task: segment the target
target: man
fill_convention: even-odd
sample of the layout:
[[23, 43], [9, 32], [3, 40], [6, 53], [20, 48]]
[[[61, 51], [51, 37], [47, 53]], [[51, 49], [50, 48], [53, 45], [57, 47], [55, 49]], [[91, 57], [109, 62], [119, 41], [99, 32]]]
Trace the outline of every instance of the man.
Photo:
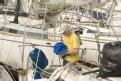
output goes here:
[[72, 63], [74, 63], [78, 61], [79, 59], [79, 50], [81, 42], [77, 35], [73, 32], [72, 31], [70, 26], [68, 25], [63, 26], [60, 30], [60, 33], [63, 34], [64, 38], [63, 39], [64, 44], [67, 46], [68, 50], [64, 55], [63, 58], [64, 60], [63, 65], [64, 65], [69, 62]]

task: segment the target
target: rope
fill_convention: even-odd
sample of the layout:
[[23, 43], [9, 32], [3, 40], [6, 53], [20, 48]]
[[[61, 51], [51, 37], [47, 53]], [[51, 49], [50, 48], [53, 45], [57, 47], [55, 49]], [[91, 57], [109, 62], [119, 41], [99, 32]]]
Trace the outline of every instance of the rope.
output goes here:
[[[36, 65], [36, 69], [38, 68], [39, 70], [49, 75], [50, 75], [52, 74], [44, 70], [37, 66], [37, 62], [36, 63], [36, 64], [35, 63], [31, 60], [30, 60], [31, 58], [28, 59], [34, 64], [35, 66]], [[37, 69], [36, 71], [38, 72]], [[37, 58], [38, 60], [38, 57]]]
[[[5, 65], [9, 72], [13, 80], [16, 81], [8, 67]], [[6, 24], [6, 20], [7, 10], [4, 15], [5, 19], [4, 17], [5, 21], [4, 23], [3, 26], [4, 24], [3, 28], [4, 28]], [[2, 41], [2, 45], [0, 46], [2, 46], [1, 50], [1, 54], [2, 54], [3, 46], [3, 39]], [[2, 39], [3, 37], [4, 31], [2, 31]], [[7, 3], [7, 9], [8, 11], [8, 6], [9, 6]], [[10, 1], [10, 0], [7, 2], [9, 3]]]
[[[25, 42], [26, 39], [25, 39], [27, 34], [27, 32], [25, 27], [24, 38], [23, 38], [23, 42]], [[24, 57], [24, 49], [25, 47], [23, 47], [22, 63], [24, 62], [23, 57]], [[9, 53], [7, 57], [7, 59], [9, 57]], [[24, 44], [26, 43], [23, 43], [23, 46], [25, 46]], [[6, 22], [6, 18], [5, 18], [5, 22]], [[23, 64], [22, 64], [22, 67], [23, 67]], [[7, 15], [7, 12], [6, 12]], [[27, 22], [26, 25], [27, 25]], [[13, 44], [12, 44], [13, 47]], [[12, 47], [11, 48], [12, 49]], [[28, 19], [29, 20], [29, 19]], [[5, 26], [4, 26], [5, 27]], [[29, 31], [29, 30], [28, 30]], [[3, 34], [2, 34], [3, 35]], [[2, 37], [3, 38], [3, 37]], [[14, 43], [14, 42], [13, 42]], [[3, 44], [3, 43], [2, 43]], [[11, 51], [11, 50], [10, 51]], [[10, 52], [9, 52], [10, 53]]]
[[[52, 75], [50, 76], [49, 81], [56, 81], [60, 76], [62, 78], [63, 77], [64, 80], [66, 78], [68, 74], [72, 73], [74, 75], [82, 75], [82, 71], [80, 69], [80, 71], [76, 68], [80, 68], [80, 65], [78, 63], [74, 64], [69, 63], [65, 65], [66, 66], [61, 67], [54, 71]], [[65, 76], [62, 76], [63, 74]], [[65, 72], [67, 73], [64, 73]]]
[[34, 78], [35, 76], [36, 71], [37, 73], [37, 67], [38, 61], [40, 50], [39, 51], [37, 57], [37, 61], [35, 65], [34, 74]]
[[[17, 72], [17, 70], [14, 69], [11, 66], [8, 66], [7, 64], [4, 64], [4, 63], [0, 62], [0, 65], [2, 65], [3, 68], [6, 70], [14, 81], [16, 81], [16, 79], [18, 79], [18, 77], [15, 77], [14, 75], [12, 75], [13, 74], [11, 70], [13, 70], [14, 71]], [[15, 78], [17, 78], [15, 79]], [[16, 74], [17, 75], [17, 74]], [[17, 80], [18, 81], [18, 80]]]
[[16, 80], [12, 74], [9, 68], [5, 65], [9, 72], [13, 80], [16, 81]]
[[[4, 20], [5, 18], [4, 22], [5, 21], [3, 24], [3, 28], [4, 28], [6, 24], [6, 20], [7, 10], [3, 16], [5, 17]], [[0, 53], [2, 54], [3, 48], [3, 40], [0, 42], [2, 42], [1, 49]], [[2, 31], [2, 39], [3, 37], [4, 31]], [[7, 3], [7, 9], [8, 11], [8, 6], [9, 6]], [[9, 3], [10, 1], [10, 0], [7, 2]]]
[[[8, 59], [9, 55], [11, 52], [12, 51], [13, 43], [11, 44], [11, 47], [8, 53], [9, 53], [7, 57], [7, 59]], [[7, 11], [6, 11], [6, 14], [5, 14], [5, 23], [3, 27], [3, 29], [5, 26], [7, 21], [6, 20]], [[7, 5], [7, 10], [8, 10], [8, 6], [10, 1], [11, 1], [9, 0], [8, 5]], [[2, 31], [3, 33], [4, 31]], [[2, 34], [3, 35], [3, 34]], [[3, 37], [2, 37], [3, 38]], [[16, 39], [16, 38], [15, 38]], [[3, 44], [3, 43], [2, 44]], [[8, 61], [8, 60], [7, 61]]]

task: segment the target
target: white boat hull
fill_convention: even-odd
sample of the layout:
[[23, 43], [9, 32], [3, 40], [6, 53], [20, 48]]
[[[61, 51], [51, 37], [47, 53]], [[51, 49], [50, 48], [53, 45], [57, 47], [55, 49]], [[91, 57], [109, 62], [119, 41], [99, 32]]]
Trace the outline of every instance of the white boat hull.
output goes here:
[[32, 44], [40, 45], [38, 46], [34, 46], [40, 49], [44, 52], [47, 57], [49, 61], [49, 63], [48, 67], [50, 67], [53, 60], [53, 65], [59, 65], [59, 60], [58, 56], [54, 55], [53, 51], [53, 47], [51, 47], [55, 44], [54, 43], [53, 41], [42, 40], [31, 38], [26, 37], [25, 45], [24, 50], [24, 58], [23, 63], [22, 63], [23, 47], [23, 37], [18, 35], [14, 36], [16, 35], [6, 35], [0, 34], [0, 61], [2, 61], [2, 62], [12, 66], [12, 67], [17, 68], [22, 68], [22, 64], [23, 64], [24, 68], [28, 67], [27, 66], [27, 61], [29, 53], [33, 50]]
[[[117, 41], [117, 38], [115, 37], [101, 36], [99, 36], [99, 41], [96, 41], [95, 37], [91, 36], [93, 37], [86, 36], [82, 36], [81, 38], [82, 40], [82, 44], [80, 48], [83, 49], [83, 53], [81, 49], [80, 54], [81, 58], [80, 59], [85, 62], [93, 64], [98, 65], [100, 64], [99, 59], [100, 61], [99, 57], [100, 58], [103, 47], [105, 43]], [[120, 37], [119, 40], [121, 39]]]

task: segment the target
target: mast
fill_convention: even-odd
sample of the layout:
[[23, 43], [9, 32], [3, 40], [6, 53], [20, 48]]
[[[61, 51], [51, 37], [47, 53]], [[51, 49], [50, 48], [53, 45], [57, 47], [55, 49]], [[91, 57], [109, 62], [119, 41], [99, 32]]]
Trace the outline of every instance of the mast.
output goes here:
[[3, 4], [4, 4], [4, 0], [0, 0], [0, 3]]
[[111, 20], [113, 15], [113, 11], [115, 7], [117, 4], [117, 0], [113, 0], [113, 2], [110, 8], [109, 12], [109, 16], [107, 20], [106, 25], [109, 27], [111, 23]]
[[20, 10], [21, 6], [20, 8], [21, 4], [21, 0], [17, 0], [16, 4], [15, 13], [15, 17], [13, 23], [19, 24], [18, 23], [18, 19]]

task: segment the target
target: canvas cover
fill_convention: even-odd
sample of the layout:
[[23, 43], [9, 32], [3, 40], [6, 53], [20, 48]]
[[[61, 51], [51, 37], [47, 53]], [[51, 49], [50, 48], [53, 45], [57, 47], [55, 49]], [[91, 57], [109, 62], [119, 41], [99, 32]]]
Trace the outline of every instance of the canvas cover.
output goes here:
[[102, 52], [102, 56], [101, 61], [102, 67], [100, 69], [99, 76], [104, 77], [116, 77], [121, 76], [121, 41], [116, 41], [118, 42], [114, 42], [106, 43], [103, 48]]

